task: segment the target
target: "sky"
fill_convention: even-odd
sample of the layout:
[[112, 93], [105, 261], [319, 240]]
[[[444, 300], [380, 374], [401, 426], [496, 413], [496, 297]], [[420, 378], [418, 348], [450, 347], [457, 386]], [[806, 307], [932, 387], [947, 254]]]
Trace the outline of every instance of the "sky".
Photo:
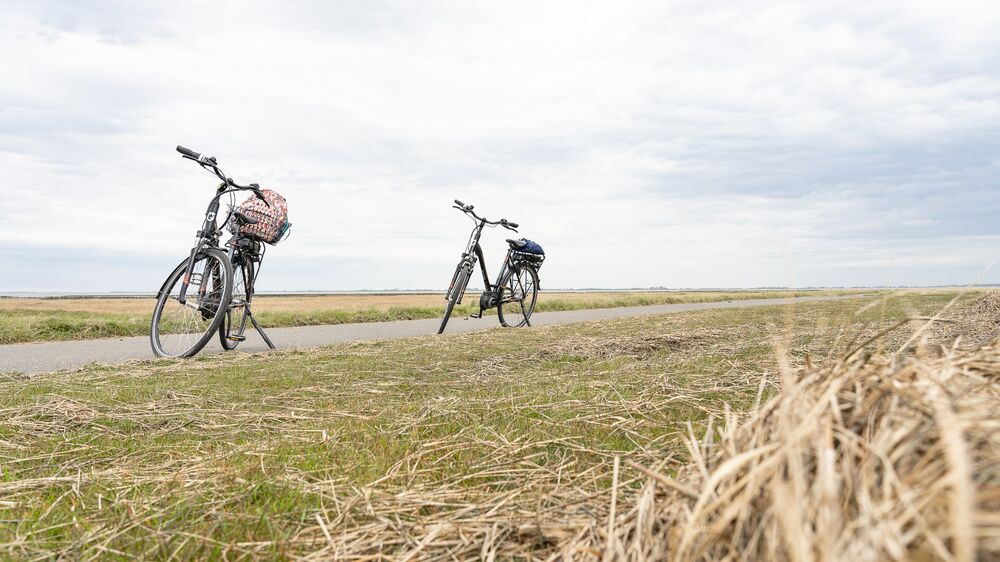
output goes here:
[[519, 235], [497, 228], [483, 233], [488, 270], [495, 275], [511, 236], [537, 240], [547, 252], [540, 288], [844, 286], [1000, 283], [1000, 268], [990, 268], [1000, 254], [1000, 3], [988, 1], [638, 2], [381, 2], [0, 1], [0, 291], [154, 291], [189, 250], [215, 185], [214, 178], [173, 151], [178, 144], [215, 156], [231, 177], [277, 190], [287, 198], [293, 234], [267, 253], [257, 290], [441, 289], [447, 285], [473, 223], [449, 206], [458, 197], [486, 216], [520, 222]]

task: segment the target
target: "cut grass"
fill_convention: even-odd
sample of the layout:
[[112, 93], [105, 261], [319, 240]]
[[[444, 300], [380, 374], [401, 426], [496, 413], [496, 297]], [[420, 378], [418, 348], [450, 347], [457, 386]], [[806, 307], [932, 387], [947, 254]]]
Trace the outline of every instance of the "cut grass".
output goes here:
[[[421, 548], [417, 537], [434, 532], [424, 520], [465, 525], [474, 536], [448, 544], [459, 553], [482, 548], [485, 555], [510, 532], [499, 521], [527, 515], [539, 537], [531, 548], [544, 558], [570, 515], [567, 506], [607, 493], [613, 485], [635, 490], [639, 475], [633, 471], [613, 483], [611, 466], [616, 456], [670, 474], [686, 457], [681, 441], [729, 405], [738, 413], [775, 391], [775, 339], [785, 342], [793, 363], [835, 357], [899, 320], [935, 313], [955, 295], [906, 293], [859, 312], [857, 300], [711, 311], [531, 329], [335, 346], [312, 350], [205, 357], [198, 361], [154, 361], [29, 377], [11, 375], [0, 379], [0, 554], [22, 559], [42, 556], [199, 559], [228, 557], [285, 558], [307, 555], [336, 545], [343, 559], [381, 553], [401, 557]], [[865, 347], [869, 351], [901, 345], [909, 335], [905, 330]]]
[[[0, 298], [0, 344], [136, 336], [148, 335], [155, 300], [148, 298], [74, 298], [34, 299]], [[254, 299], [255, 316], [266, 327], [305, 326], [434, 318], [443, 315], [444, 300], [440, 294], [390, 295], [266, 296]], [[705, 292], [593, 293], [540, 293], [536, 311], [553, 311], [751, 299], [844, 294], [849, 291], [767, 291]], [[478, 294], [468, 292], [464, 303], [455, 309], [455, 317], [466, 316], [478, 309]]]

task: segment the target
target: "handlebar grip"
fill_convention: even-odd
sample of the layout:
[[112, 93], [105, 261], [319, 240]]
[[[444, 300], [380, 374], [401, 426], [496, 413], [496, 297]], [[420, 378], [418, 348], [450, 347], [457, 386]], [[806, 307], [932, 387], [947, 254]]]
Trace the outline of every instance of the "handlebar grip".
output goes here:
[[513, 228], [517, 228], [519, 227], [518, 223], [510, 222], [508, 221], [506, 224], [511, 227]]
[[200, 159], [201, 154], [180, 145], [176, 147], [177, 152], [181, 153], [183, 155], [196, 159]]
[[465, 206], [465, 204], [460, 201], [461, 200], [455, 199], [454, 202], [459, 206], [464, 208]]

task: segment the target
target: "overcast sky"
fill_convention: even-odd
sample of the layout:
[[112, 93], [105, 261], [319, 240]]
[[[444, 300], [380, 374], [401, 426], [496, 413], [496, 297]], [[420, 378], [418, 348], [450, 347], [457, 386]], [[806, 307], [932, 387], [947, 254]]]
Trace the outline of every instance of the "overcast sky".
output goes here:
[[[1000, 268], [987, 269], [1000, 254], [1000, 12], [999, 2], [467, 2], [153, 2], [5, 0], [0, 31], [0, 291], [154, 291], [190, 246], [214, 187], [213, 178], [173, 151], [178, 143], [215, 156], [236, 181], [258, 182], [288, 197], [292, 238], [269, 251], [260, 290], [440, 288], [448, 283], [472, 223], [448, 205], [457, 197], [491, 218], [508, 217], [548, 251], [541, 287], [741, 287], [1000, 282]], [[503, 255], [507, 230], [487, 230], [483, 241], [492, 275]]]

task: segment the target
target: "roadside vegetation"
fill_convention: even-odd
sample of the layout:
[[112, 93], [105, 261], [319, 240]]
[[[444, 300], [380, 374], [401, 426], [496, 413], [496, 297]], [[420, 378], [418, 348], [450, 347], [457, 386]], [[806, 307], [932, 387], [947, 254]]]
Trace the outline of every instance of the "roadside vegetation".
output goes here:
[[[342, 345], [298, 351], [210, 356], [186, 361], [160, 360], [34, 376], [0, 375], [0, 558], [282, 559], [316, 557], [356, 560], [389, 557], [408, 560], [481, 558], [656, 559], [680, 553], [675, 559], [791, 559], [789, 548], [811, 549], [840, 530], [870, 531], [905, 560], [914, 547], [951, 560], [956, 548], [1000, 549], [997, 518], [974, 519], [999, 500], [1000, 434], [994, 430], [1000, 360], [989, 354], [962, 358], [958, 351], [921, 353], [930, 367], [900, 367], [921, 338], [950, 346], [958, 336], [978, 343], [995, 337], [997, 316], [987, 311], [967, 322], [926, 323], [958, 296], [950, 310], [968, 310], [977, 294], [907, 292], [885, 298], [718, 310], [530, 329]], [[953, 473], [949, 459], [956, 438], [972, 460]], [[935, 408], [961, 422], [943, 438]], [[969, 486], [979, 486], [983, 505], [968, 515]], [[898, 475], [879, 472], [881, 454], [897, 462]], [[865, 544], [868, 559], [888, 559], [882, 545]], [[830, 464], [817, 465], [812, 452], [831, 447]], [[831, 553], [851, 552], [849, 543], [828, 545]], [[930, 383], [940, 373], [950, 373], [948, 386]], [[831, 494], [823, 510], [809, 502]], [[942, 397], [925, 409], [924, 394]], [[773, 439], [796, 443], [791, 449], [772, 444]]]
[[[0, 344], [137, 336], [149, 335], [151, 316], [155, 301], [149, 298], [64, 298], [41, 299], [0, 298]], [[404, 320], [441, 317], [444, 308], [442, 294], [398, 294], [392, 295], [266, 296], [257, 297], [254, 301], [255, 316], [267, 327], [283, 327]], [[537, 311], [553, 311], [752, 299], [794, 296], [846, 294], [850, 291], [649, 292], [645, 293], [608, 292], [604, 293], [546, 293], [539, 293]], [[468, 291], [463, 304], [455, 309], [455, 317], [466, 316], [478, 309], [478, 294]]]

